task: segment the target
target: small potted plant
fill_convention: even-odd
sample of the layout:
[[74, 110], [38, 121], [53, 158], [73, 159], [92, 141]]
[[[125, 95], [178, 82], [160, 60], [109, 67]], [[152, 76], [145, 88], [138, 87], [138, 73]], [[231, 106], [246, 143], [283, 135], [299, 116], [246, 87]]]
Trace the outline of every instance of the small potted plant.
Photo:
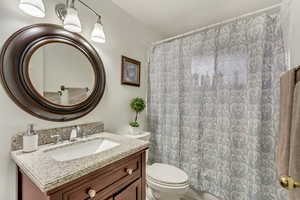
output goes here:
[[138, 114], [144, 110], [146, 106], [145, 103], [145, 101], [141, 98], [137, 97], [133, 99], [132, 100], [130, 104], [131, 109], [135, 111], [136, 115], [135, 116], [135, 120], [129, 123], [130, 127], [130, 130], [131, 134], [138, 134], [140, 130], [139, 131], [140, 124], [138, 122]]

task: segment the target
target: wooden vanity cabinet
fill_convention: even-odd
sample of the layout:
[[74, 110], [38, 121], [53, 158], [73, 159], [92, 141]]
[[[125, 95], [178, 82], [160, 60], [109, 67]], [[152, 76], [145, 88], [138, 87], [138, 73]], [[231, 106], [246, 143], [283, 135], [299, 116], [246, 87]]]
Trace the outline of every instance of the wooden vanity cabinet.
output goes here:
[[31, 182], [29, 178], [20, 171], [18, 172], [19, 184], [19, 193], [18, 200], [91, 200], [145, 200], [146, 194], [145, 195], [146, 189], [146, 154], [144, 150], [122, 159], [111, 164], [65, 184], [51, 190], [45, 193], [41, 192], [38, 187]]

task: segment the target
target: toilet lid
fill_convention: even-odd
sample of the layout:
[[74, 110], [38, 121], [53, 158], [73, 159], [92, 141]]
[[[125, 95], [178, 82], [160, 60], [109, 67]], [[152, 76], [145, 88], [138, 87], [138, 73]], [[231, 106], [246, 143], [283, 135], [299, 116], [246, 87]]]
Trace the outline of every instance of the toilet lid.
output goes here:
[[186, 184], [188, 180], [188, 176], [185, 172], [178, 168], [174, 166], [168, 165], [166, 164], [156, 163], [152, 165], [147, 167], [147, 175], [151, 180], [155, 180], [156, 182], [160, 182], [162, 183], [178, 185], [179, 184]]

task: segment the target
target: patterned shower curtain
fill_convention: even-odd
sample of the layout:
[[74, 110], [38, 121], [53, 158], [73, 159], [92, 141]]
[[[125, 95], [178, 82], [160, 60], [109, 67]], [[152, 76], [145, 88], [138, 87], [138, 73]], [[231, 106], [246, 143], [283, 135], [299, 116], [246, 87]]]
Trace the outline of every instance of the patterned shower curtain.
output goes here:
[[275, 152], [278, 135], [279, 100], [279, 75], [287, 69], [284, 48], [278, 14], [263, 14], [237, 19], [236, 21], [205, 30], [199, 33], [156, 46], [153, 50], [149, 71], [148, 107], [149, 127], [152, 133], [150, 153], [150, 159], [154, 162], [160, 162], [174, 165], [184, 170], [189, 176], [191, 187], [196, 190], [210, 193], [222, 200], [286, 200], [286, 194], [280, 187], [278, 183], [275, 164]]

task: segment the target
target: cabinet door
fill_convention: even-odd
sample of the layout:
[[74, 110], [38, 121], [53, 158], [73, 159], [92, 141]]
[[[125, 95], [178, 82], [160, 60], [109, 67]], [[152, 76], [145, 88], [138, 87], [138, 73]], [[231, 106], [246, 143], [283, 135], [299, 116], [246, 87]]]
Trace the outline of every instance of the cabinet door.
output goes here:
[[141, 182], [141, 179], [139, 179], [127, 187], [117, 195], [114, 198], [114, 200], [142, 200]]

